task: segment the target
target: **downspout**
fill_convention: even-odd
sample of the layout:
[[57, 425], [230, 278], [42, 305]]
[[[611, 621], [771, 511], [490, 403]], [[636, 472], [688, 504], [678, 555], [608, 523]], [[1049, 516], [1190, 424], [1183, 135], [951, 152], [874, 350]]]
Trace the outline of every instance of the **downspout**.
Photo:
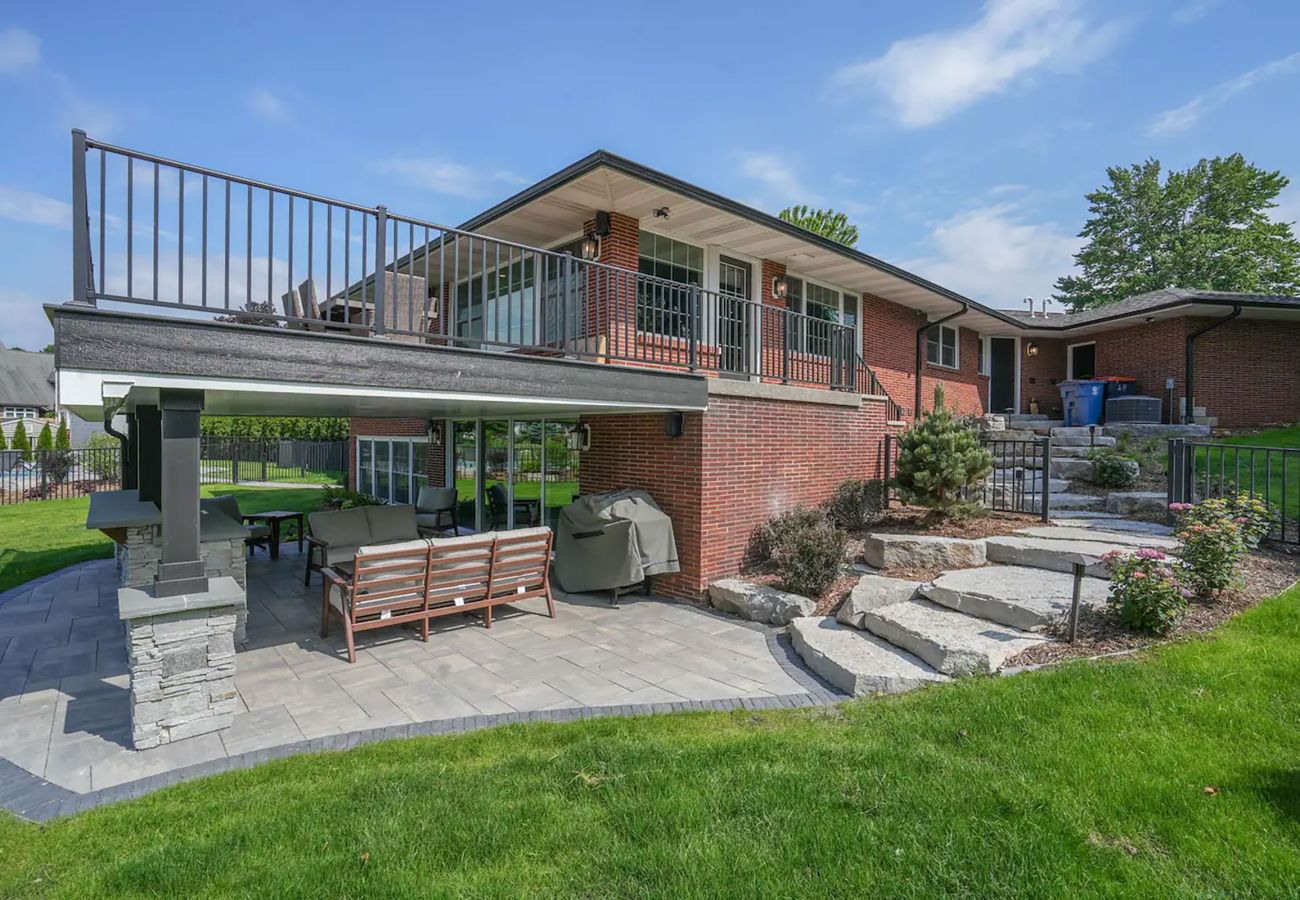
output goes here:
[[1241, 304], [1234, 304], [1232, 312], [1225, 316], [1206, 325], [1187, 336], [1185, 354], [1185, 407], [1182, 420], [1184, 424], [1195, 422], [1195, 411], [1193, 386], [1195, 369], [1194, 364], [1194, 345], [1196, 339], [1206, 333], [1223, 325], [1239, 316], [1243, 310]]
[[922, 375], [925, 355], [924, 351], [926, 334], [930, 329], [946, 323], [953, 319], [963, 315], [969, 310], [969, 305], [962, 301], [961, 309], [933, 322], [928, 321], [916, 331], [916, 337], [914, 420], [920, 418], [922, 407]]

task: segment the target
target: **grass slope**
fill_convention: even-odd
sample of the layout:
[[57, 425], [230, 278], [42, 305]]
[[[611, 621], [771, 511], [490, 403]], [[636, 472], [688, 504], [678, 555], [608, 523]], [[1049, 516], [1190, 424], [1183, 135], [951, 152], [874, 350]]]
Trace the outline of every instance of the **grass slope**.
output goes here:
[[[112, 556], [112, 542], [100, 532], [87, 530], [85, 524], [90, 498], [34, 501], [0, 507], [0, 592], [75, 563]], [[204, 497], [233, 492], [239, 499], [242, 511], [250, 513], [275, 509], [315, 510], [319, 504], [320, 491], [316, 489], [251, 488], [232, 485], [206, 485], [201, 489]]]
[[1296, 896], [1300, 887], [1300, 589], [1295, 588], [1207, 637], [1162, 647], [1143, 659], [1073, 664], [1013, 678], [968, 680], [900, 697], [854, 702], [839, 709], [593, 720], [562, 726], [511, 726], [463, 736], [392, 742], [345, 753], [291, 759], [186, 785], [43, 827], [0, 819], [0, 896], [755, 896]]

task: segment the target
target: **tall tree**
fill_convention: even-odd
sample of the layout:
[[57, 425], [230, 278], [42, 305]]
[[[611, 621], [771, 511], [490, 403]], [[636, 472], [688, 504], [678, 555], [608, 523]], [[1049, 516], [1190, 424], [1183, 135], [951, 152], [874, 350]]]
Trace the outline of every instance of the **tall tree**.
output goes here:
[[1246, 161], [1241, 154], [1202, 160], [1185, 171], [1171, 171], [1163, 179], [1160, 161], [1152, 159], [1126, 168], [1109, 167], [1107, 184], [1087, 195], [1091, 215], [1080, 234], [1088, 242], [1074, 257], [1082, 273], [1057, 280], [1055, 298], [1076, 310], [1111, 303], [1135, 294], [1169, 287], [1266, 293], [1292, 293], [1300, 289], [1300, 246], [1289, 223], [1275, 222], [1268, 216], [1289, 180], [1279, 172], [1263, 170]]
[[781, 210], [779, 214], [780, 219], [808, 230], [850, 247], [855, 247], [859, 237], [858, 227], [849, 222], [846, 215], [831, 209], [813, 209], [806, 205], [797, 205]]

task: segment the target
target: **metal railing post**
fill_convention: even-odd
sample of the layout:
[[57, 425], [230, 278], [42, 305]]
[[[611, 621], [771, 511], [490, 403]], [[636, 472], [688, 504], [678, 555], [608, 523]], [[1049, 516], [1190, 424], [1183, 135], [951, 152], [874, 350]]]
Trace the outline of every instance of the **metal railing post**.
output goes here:
[[387, 207], [379, 204], [376, 208], [375, 271], [374, 319], [372, 323], [372, 334], [382, 334], [386, 331], [385, 318], [385, 304], [387, 252]]
[[87, 206], [86, 157], [86, 133], [75, 128], [72, 132], [72, 194], [73, 286], [72, 301], [81, 304], [89, 304], [90, 268], [90, 257], [89, 215]]

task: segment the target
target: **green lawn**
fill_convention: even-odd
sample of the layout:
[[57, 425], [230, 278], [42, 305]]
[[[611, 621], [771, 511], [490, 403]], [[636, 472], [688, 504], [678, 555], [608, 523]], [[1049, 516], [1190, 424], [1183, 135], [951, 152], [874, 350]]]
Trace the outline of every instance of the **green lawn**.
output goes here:
[[[112, 542], [101, 533], [84, 528], [90, 498], [34, 501], [0, 507], [0, 592], [74, 563], [112, 556]], [[251, 488], [235, 485], [205, 485], [201, 491], [205, 497], [229, 492], [238, 495], [242, 511], [253, 512], [285, 508], [309, 511], [318, 507], [320, 491], [316, 489]]]
[[1300, 449], [1300, 425], [1252, 434], [1223, 438], [1215, 441], [1220, 447], [1196, 451], [1196, 477], [1204, 479], [1208, 465], [1212, 485], [1223, 472], [1223, 478], [1237, 485], [1242, 492], [1251, 491], [1261, 498], [1267, 497], [1271, 503], [1280, 507], [1285, 496], [1288, 517], [1295, 517], [1300, 511], [1297, 505], [1297, 492], [1300, 488], [1300, 452], [1288, 454], [1286, 459], [1279, 453], [1267, 454], [1259, 450], [1236, 449], [1247, 447]]
[[887, 897], [1298, 896], [1300, 882], [1300, 589], [1291, 590], [1208, 636], [1163, 647], [1142, 658], [1075, 664], [1012, 678], [971, 679], [900, 697], [854, 702], [837, 709], [592, 720], [565, 725], [511, 726], [462, 736], [390, 742], [349, 752], [290, 759], [185, 785], [42, 827], [0, 819], [0, 896], [264, 896]]

